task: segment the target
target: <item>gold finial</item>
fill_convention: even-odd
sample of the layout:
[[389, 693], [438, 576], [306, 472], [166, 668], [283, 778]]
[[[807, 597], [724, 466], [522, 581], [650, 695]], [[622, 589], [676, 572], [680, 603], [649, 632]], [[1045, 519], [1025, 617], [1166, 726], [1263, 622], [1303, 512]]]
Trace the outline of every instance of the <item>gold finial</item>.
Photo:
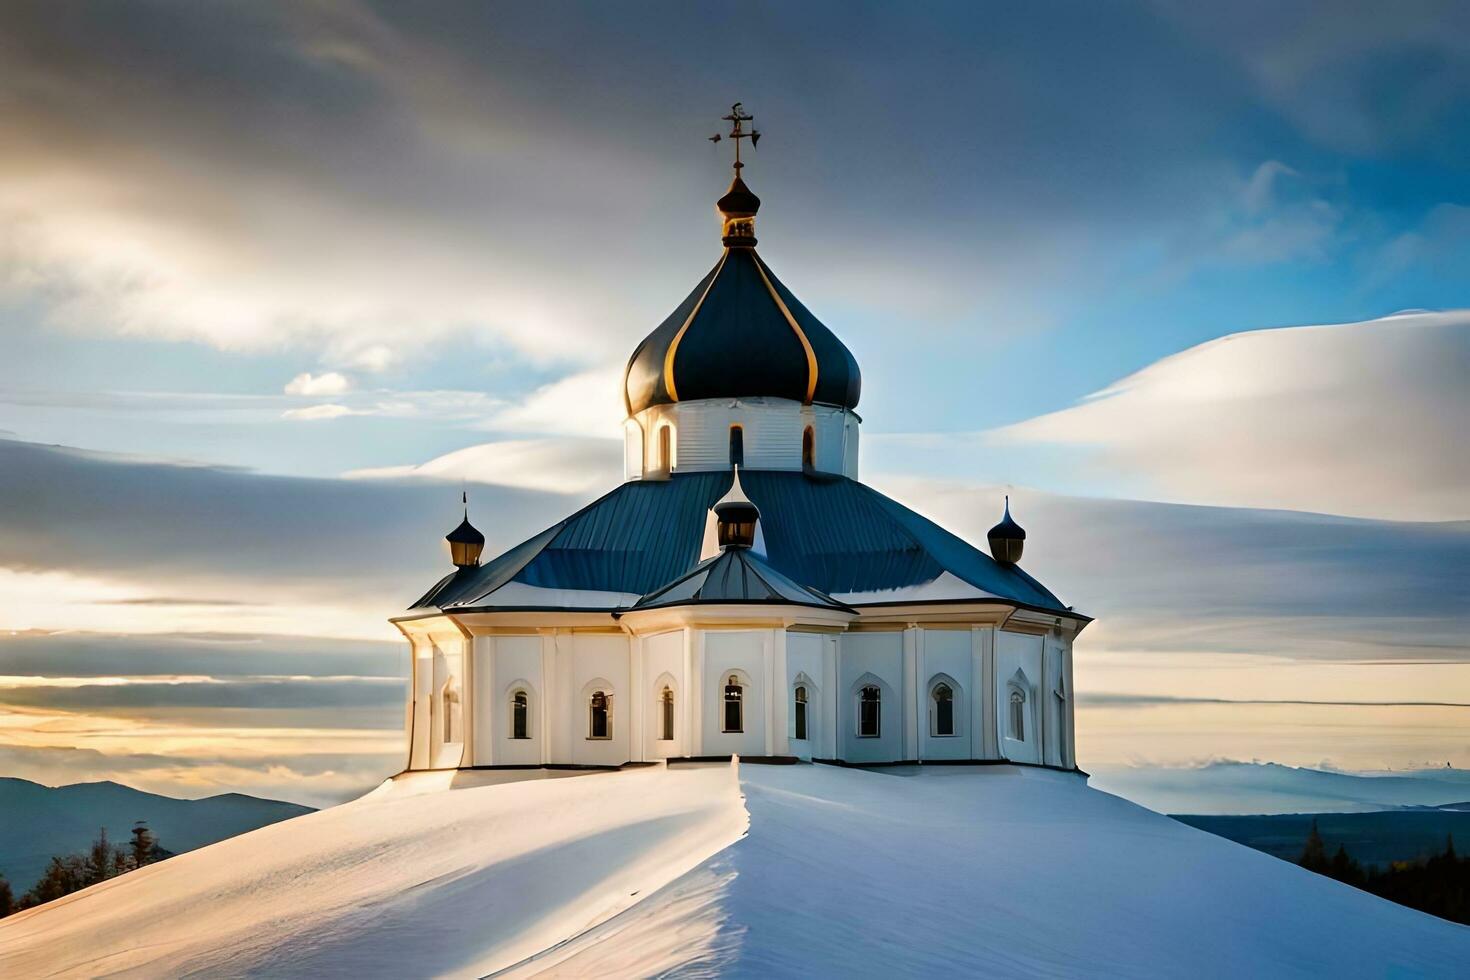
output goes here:
[[[728, 247], [753, 247], [756, 243], [754, 232], [754, 220], [760, 201], [745, 185], [740, 175], [743, 164], [740, 159], [741, 140], [750, 139], [753, 149], [757, 146], [761, 133], [753, 128], [753, 116], [744, 111], [742, 103], [736, 102], [729, 113], [722, 118], [732, 124], [728, 137], [735, 143], [734, 177], [728, 191], [716, 204], [723, 222], [723, 243]], [[723, 137], [718, 133], [708, 138], [712, 143], [718, 143]], [[752, 123], [750, 130], [744, 128], [744, 123]]]

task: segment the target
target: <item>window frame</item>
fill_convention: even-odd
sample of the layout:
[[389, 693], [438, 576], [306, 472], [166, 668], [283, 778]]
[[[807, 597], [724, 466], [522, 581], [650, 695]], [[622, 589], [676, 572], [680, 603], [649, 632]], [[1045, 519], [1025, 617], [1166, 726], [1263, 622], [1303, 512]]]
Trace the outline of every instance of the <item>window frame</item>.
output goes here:
[[510, 700], [511, 710], [510, 739], [516, 741], [531, 740], [530, 697], [529, 692], [523, 688], [518, 688], [511, 692]]
[[[955, 688], [947, 681], [941, 680], [933, 685], [930, 692], [930, 698], [933, 709], [930, 736], [937, 738], [950, 738], [959, 736], [955, 705]], [[943, 731], [941, 722], [942, 710], [940, 704], [948, 704], [949, 730]], [[938, 694], [942, 691], [948, 694], [946, 698], [941, 699]]]
[[[730, 674], [726, 683], [722, 689], [721, 734], [744, 734], [744, 703], [745, 685], [741, 683], [738, 675]], [[732, 703], [736, 706], [738, 727], [730, 727], [730, 712]], [[733, 700], [731, 696], [732, 690], [736, 692]]]
[[[857, 693], [858, 714], [857, 721], [857, 733], [856, 737], [877, 739], [882, 737], [882, 688], [875, 684], [866, 684], [861, 687]], [[870, 733], [865, 731], [866, 723], [865, 712], [866, 706], [870, 703], [874, 706], [873, 729]], [[874, 692], [874, 696], [871, 700], [866, 697], [869, 691]]]
[[793, 693], [793, 739], [804, 741], [809, 740], [808, 726], [809, 722], [808, 692], [805, 684], [796, 684]]
[[676, 722], [675, 705], [675, 696], [671, 686], [666, 683], [661, 689], [659, 696], [659, 734], [656, 740], [670, 742], [675, 740], [675, 726]]
[[728, 462], [733, 465], [745, 466], [745, 454], [744, 425], [737, 423], [729, 426]]
[[[588, 699], [588, 726], [586, 740], [593, 741], [609, 741], [613, 739], [613, 699], [612, 695], [603, 690], [599, 689], [594, 691]], [[596, 735], [596, 724], [597, 700], [600, 696], [603, 700], [602, 706], [604, 729], [604, 734]]]
[[1026, 728], [1025, 719], [1027, 698], [1026, 693], [1012, 684], [1009, 691], [1008, 702], [1009, 706], [1008, 723], [1009, 727], [1008, 738], [1020, 742], [1026, 742]]

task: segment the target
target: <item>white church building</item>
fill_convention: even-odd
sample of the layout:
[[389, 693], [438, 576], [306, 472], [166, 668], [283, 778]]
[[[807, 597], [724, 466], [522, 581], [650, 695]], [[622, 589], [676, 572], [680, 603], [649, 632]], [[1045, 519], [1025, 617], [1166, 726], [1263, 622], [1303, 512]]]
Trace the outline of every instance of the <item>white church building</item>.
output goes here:
[[[761, 201], [743, 183], [737, 154], [735, 177], [719, 203], [724, 247], [714, 267], [633, 353], [624, 372], [626, 481], [585, 508], [483, 563], [484, 538], [467, 520], [447, 536], [455, 569], [394, 622], [412, 646], [406, 769], [614, 767], [660, 760], [724, 759], [847, 764], [1012, 763], [1075, 769], [1073, 642], [1090, 619], [1074, 611], [1019, 567], [1025, 533], [1008, 515], [989, 532], [989, 555], [859, 481], [860, 371], [852, 353], [783, 284], [756, 252], [755, 217]], [[737, 108], [731, 138], [747, 138]]]

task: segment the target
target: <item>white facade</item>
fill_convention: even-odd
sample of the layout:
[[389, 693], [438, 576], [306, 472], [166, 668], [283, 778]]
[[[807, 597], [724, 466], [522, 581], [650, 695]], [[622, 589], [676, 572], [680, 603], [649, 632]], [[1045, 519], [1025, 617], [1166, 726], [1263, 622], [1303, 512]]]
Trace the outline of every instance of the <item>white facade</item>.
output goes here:
[[540, 614], [484, 613], [400, 621], [414, 651], [407, 768], [612, 766], [670, 758], [777, 757], [861, 764], [912, 762], [1010, 762], [1075, 768], [1071, 659], [1076, 623], [1068, 618], [992, 606], [946, 607], [929, 623], [918, 610], [845, 613], [817, 609], [696, 606], [625, 613], [618, 619], [590, 614]]
[[[811, 470], [857, 478], [860, 418], [852, 411], [836, 406], [757, 397], [689, 401], [650, 406], [625, 422], [625, 474], [628, 479], [655, 478], [666, 474], [727, 469], [736, 461], [744, 468], [759, 470]], [[732, 438], [738, 447], [732, 456]]]

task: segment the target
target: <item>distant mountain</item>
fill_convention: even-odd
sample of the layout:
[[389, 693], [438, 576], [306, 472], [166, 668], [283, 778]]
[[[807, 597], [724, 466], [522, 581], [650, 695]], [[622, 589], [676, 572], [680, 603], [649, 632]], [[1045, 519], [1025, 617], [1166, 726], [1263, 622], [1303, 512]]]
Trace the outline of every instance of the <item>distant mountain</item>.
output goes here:
[[82, 783], [52, 788], [22, 779], [0, 777], [0, 826], [7, 828], [0, 836], [0, 872], [7, 877], [17, 895], [29, 888], [44, 870], [51, 856], [84, 851], [104, 826], [113, 842], [125, 843], [136, 820], [144, 820], [167, 852], [181, 853], [273, 823], [313, 811], [311, 807], [231, 793], [195, 800], [184, 800], [140, 791], [114, 782]]
[[1463, 805], [1470, 782], [1470, 771], [1448, 768], [1424, 769], [1387, 773], [1358, 773], [1293, 767], [1278, 764], [1222, 761], [1191, 768], [1102, 768], [1092, 773], [1091, 785], [1163, 813], [1208, 814], [1261, 814], [1377, 811], [1408, 806], [1437, 807]]
[[1382, 868], [1394, 861], [1407, 861], [1444, 852], [1447, 837], [1453, 833], [1460, 849], [1470, 846], [1470, 813], [1434, 807], [1417, 807], [1405, 809], [1354, 813], [1320, 813], [1232, 816], [1175, 815], [1176, 820], [1267, 853], [1295, 862], [1299, 858], [1314, 819], [1330, 856], [1340, 844], [1363, 865]]

